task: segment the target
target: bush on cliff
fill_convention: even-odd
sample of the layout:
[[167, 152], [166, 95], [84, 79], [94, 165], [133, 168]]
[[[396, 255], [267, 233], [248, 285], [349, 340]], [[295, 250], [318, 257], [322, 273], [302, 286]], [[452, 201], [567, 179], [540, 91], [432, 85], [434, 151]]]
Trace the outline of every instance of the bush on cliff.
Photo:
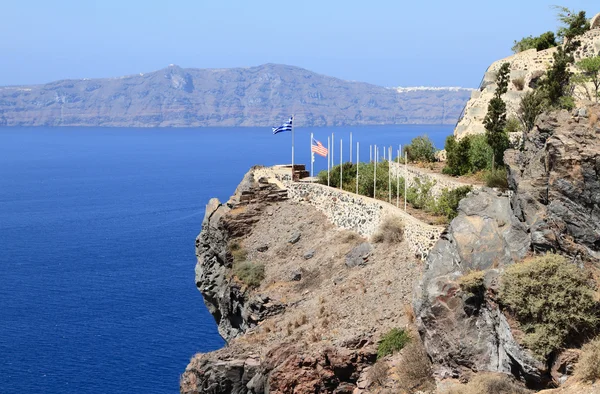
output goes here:
[[540, 51], [557, 46], [555, 32], [549, 31], [544, 33], [537, 37], [530, 36], [522, 38], [518, 43], [515, 39], [512, 49], [513, 53], [518, 53], [527, 50], [532, 49], [536, 49], [536, 51]]
[[479, 373], [467, 384], [460, 387], [452, 387], [446, 394], [526, 394], [531, 392], [519, 385], [512, 376], [498, 373], [497, 374], [489, 373]]
[[446, 165], [442, 171], [445, 174], [456, 176], [466, 174], [471, 171], [471, 167], [469, 159], [470, 143], [470, 137], [468, 136], [463, 137], [460, 141], [457, 141], [453, 134], [447, 137], [445, 144], [446, 156]]
[[236, 277], [245, 284], [249, 287], [254, 288], [258, 287], [264, 278], [265, 276], [265, 268], [264, 264], [252, 262], [248, 261], [238, 263], [234, 264], [233, 272]]
[[413, 162], [435, 162], [435, 154], [436, 150], [432, 142], [427, 135], [423, 136], [420, 136], [413, 138], [410, 144], [403, 147], [403, 151], [408, 155], [408, 161]]
[[470, 136], [469, 162], [471, 167], [471, 172], [476, 172], [481, 170], [490, 169], [493, 156], [493, 151], [487, 142], [486, 135], [481, 134]]
[[499, 296], [500, 303], [509, 309], [516, 317], [525, 333], [524, 344], [540, 357], [545, 359], [563, 346], [583, 337], [593, 331], [598, 323], [598, 304], [594, 298], [594, 293], [588, 282], [588, 277], [582, 270], [559, 255], [549, 254], [509, 266], [502, 275]]
[[384, 334], [379, 342], [377, 350], [377, 358], [380, 359], [386, 356], [394, 353], [401, 350], [409, 343], [411, 339], [410, 335], [407, 331], [403, 329], [393, 328], [388, 333]]
[[444, 216], [450, 220], [457, 216], [459, 203], [468, 193], [472, 191], [472, 186], [462, 186], [451, 190], [443, 189], [435, 204], [434, 213]]
[[494, 188], [498, 188], [503, 190], [508, 189], [508, 177], [506, 169], [503, 167], [492, 170], [486, 171], [484, 175], [486, 186]]
[[575, 369], [575, 375], [579, 381], [592, 383], [600, 379], [600, 337], [598, 337], [583, 346], [582, 351]]

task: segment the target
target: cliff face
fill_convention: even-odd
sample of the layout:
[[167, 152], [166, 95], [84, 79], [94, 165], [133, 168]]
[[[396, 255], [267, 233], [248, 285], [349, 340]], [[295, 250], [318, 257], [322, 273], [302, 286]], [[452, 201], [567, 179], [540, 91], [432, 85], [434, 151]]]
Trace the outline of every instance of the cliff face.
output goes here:
[[268, 64], [256, 67], [225, 69], [183, 69], [175, 65], [152, 73], [113, 78], [57, 81], [43, 85], [7, 87], [0, 87], [0, 126], [109, 126], [113, 127], [216, 126], [275, 126], [289, 117], [291, 111], [297, 113], [297, 126], [327, 126], [393, 124], [454, 124], [469, 95], [471, 89], [419, 90], [399, 91], [365, 83], [344, 81], [291, 66]]
[[[394, 327], [407, 325], [406, 306], [410, 303], [412, 286], [419, 276], [421, 264], [407, 242], [396, 244], [371, 244], [355, 233], [337, 228], [318, 210], [311, 205], [310, 194], [292, 201], [273, 179], [265, 178], [263, 169], [254, 168], [246, 175], [229, 201], [223, 204], [213, 199], [208, 205], [201, 232], [197, 239], [196, 283], [228, 344], [224, 349], [209, 353], [196, 355], [191, 361], [181, 379], [181, 393], [341, 393], [368, 393], [367, 372], [376, 360], [376, 343], [380, 336]], [[236, 265], [231, 250], [234, 243], [243, 250], [247, 263], [264, 265], [264, 278], [257, 287], [251, 288], [233, 272]]]
[[[487, 189], [473, 194], [460, 202], [459, 213], [430, 253], [421, 284], [417, 289], [414, 303], [418, 326], [427, 350], [435, 365], [438, 377], [467, 377], [474, 372], [489, 371], [514, 374], [533, 387], [543, 386], [551, 379], [550, 372], [556, 366], [539, 363], [516, 339], [507, 314], [497, 303], [498, 277], [503, 268], [520, 260], [529, 253], [554, 251], [588, 263], [597, 269], [600, 265], [599, 257], [600, 235], [599, 215], [600, 203], [600, 125], [597, 120], [600, 115], [600, 106], [593, 105], [570, 113], [562, 111], [542, 116], [533, 131], [526, 134], [523, 151], [508, 150], [504, 155], [509, 169], [510, 194], [506, 195]], [[460, 289], [459, 278], [473, 270], [485, 270], [484, 288], [480, 293], [474, 294]], [[551, 362], [559, 362], [559, 356]]]

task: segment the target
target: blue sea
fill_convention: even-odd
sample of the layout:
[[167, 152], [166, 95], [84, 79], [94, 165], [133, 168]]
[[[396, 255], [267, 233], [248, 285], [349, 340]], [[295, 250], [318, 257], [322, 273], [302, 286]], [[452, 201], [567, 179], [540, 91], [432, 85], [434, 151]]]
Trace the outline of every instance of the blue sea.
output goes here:
[[[291, 134], [272, 135], [270, 128], [203, 128], [181, 129], [87, 128], [0, 128], [0, 393], [178, 393], [179, 378], [193, 354], [218, 349], [224, 345], [194, 283], [194, 241], [201, 228], [205, 205], [211, 197], [228, 198], [250, 166], [257, 164], [271, 165], [291, 162]], [[361, 145], [360, 159], [369, 158], [369, 144], [392, 145], [404, 144], [417, 135], [428, 134], [440, 149], [446, 136], [452, 132], [452, 126], [378, 126], [374, 127], [295, 129], [296, 163], [309, 163], [310, 131], [324, 144], [333, 131], [336, 140], [335, 161], [339, 162], [339, 138], [343, 139], [345, 160], [349, 154], [349, 132]], [[315, 170], [326, 168], [326, 160], [316, 156]]]

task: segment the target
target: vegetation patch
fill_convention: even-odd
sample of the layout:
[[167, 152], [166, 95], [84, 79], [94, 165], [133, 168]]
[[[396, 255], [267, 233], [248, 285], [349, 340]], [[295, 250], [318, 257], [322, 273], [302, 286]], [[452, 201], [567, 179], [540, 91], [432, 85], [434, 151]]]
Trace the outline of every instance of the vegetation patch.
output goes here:
[[595, 339], [583, 346], [580, 357], [575, 369], [575, 375], [578, 380], [585, 382], [592, 383], [600, 379], [600, 337], [595, 338]]
[[384, 242], [389, 243], [400, 243], [404, 238], [404, 224], [401, 218], [395, 216], [391, 217], [388, 217], [383, 221], [378, 230], [373, 236], [372, 240], [376, 243], [380, 243]]
[[476, 293], [480, 292], [483, 287], [485, 274], [482, 270], [476, 270], [468, 273], [459, 278], [458, 282], [460, 287], [463, 291], [476, 294]]
[[421, 391], [428, 392], [435, 388], [435, 381], [433, 377], [431, 362], [420, 340], [414, 339], [407, 344], [396, 369], [400, 385], [403, 390], [410, 393]]
[[238, 263], [234, 264], [233, 271], [235, 276], [246, 285], [251, 288], [255, 288], [259, 286], [265, 276], [265, 268], [264, 264], [260, 263], [256, 263], [248, 261]]
[[404, 329], [393, 328], [387, 333], [383, 336], [379, 342], [377, 350], [377, 358], [380, 359], [386, 356], [394, 353], [404, 348], [411, 340], [410, 334]]
[[526, 394], [531, 392], [519, 385], [511, 376], [502, 374], [483, 373], [479, 373], [466, 385], [459, 388], [453, 388], [448, 391], [448, 394]]
[[407, 155], [409, 162], [416, 162], [427, 163], [435, 161], [435, 157], [436, 149], [433, 144], [431, 140], [426, 136], [420, 136], [413, 138], [410, 144], [403, 147], [403, 152]]
[[229, 252], [231, 253], [233, 260], [234, 264], [239, 263], [246, 261], [248, 253], [246, 249], [243, 248], [241, 244], [237, 241], [230, 241], [228, 245]]
[[494, 188], [498, 188], [504, 190], [508, 189], [508, 177], [506, 169], [503, 167], [493, 170], [486, 171], [484, 175], [486, 186]]
[[541, 358], [545, 359], [555, 351], [581, 337], [592, 333], [598, 323], [598, 305], [594, 298], [594, 293], [588, 282], [586, 273], [560, 255], [549, 254], [531, 260], [509, 266], [502, 275], [499, 296], [500, 302], [514, 314], [526, 334], [523, 343]]

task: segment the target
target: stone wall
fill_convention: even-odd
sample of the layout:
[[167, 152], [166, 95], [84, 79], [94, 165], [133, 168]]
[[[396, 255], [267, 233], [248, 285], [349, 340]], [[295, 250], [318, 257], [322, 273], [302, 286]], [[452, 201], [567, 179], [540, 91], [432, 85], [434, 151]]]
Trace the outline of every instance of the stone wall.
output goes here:
[[288, 197], [292, 200], [302, 204], [309, 204], [325, 214], [333, 224], [341, 228], [353, 231], [367, 238], [375, 233], [385, 218], [395, 216], [401, 218], [405, 228], [405, 238], [416, 255], [424, 260], [446, 227], [428, 225], [415, 218], [398, 208], [385, 202], [314, 183], [296, 183], [286, 182], [286, 187], [288, 191]]
[[441, 194], [443, 189], [452, 190], [464, 186], [471, 186], [475, 189], [480, 189], [481, 186], [460, 182], [450, 177], [435, 173], [430, 173], [418, 168], [409, 165], [407, 170], [406, 165], [392, 162], [390, 167], [392, 172], [392, 177], [396, 177], [399, 170], [399, 176], [407, 179], [407, 187], [415, 186], [417, 178], [421, 183], [426, 182], [433, 182], [434, 184], [431, 190], [432, 196], [438, 198]]

